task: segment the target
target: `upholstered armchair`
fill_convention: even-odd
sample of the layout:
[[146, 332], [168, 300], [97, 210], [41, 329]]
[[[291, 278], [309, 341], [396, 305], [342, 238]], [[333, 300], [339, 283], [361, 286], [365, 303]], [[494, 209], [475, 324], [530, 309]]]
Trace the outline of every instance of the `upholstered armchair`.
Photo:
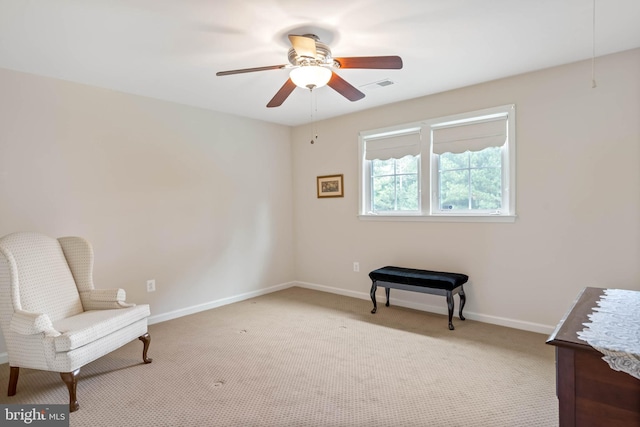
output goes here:
[[81, 367], [138, 338], [143, 342], [143, 363], [152, 362], [147, 356], [150, 339], [147, 329], [147, 319], [150, 314], [149, 306], [125, 303], [125, 291], [121, 289], [95, 289], [92, 278], [94, 257], [92, 246], [81, 237], [65, 237], [57, 239], [33, 232], [19, 232], [0, 238], [0, 323], [6, 344], [10, 368], [8, 395], [13, 396], [16, 392], [20, 367], [58, 372], [69, 390], [70, 412], [76, 411], [79, 407], [76, 397], [77, 378]]

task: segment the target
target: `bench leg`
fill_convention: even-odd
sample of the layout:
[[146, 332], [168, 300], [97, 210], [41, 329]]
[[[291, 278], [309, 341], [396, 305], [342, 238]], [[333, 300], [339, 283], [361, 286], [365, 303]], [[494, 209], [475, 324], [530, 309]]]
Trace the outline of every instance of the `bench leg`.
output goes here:
[[385, 288], [386, 299], [386, 303], [385, 306], [388, 307], [389, 307], [390, 295], [390, 288], [386, 287], [388, 288]]
[[449, 330], [453, 330], [455, 329], [452, 322], [454, 306], [454, 302], [453, 295], [451, 291], [447, 291], [446, 295], [448, 310], [448, 319], [449, 325], [448, 323]]
[[460, 303], [459, 313], [459, 317], [461, 320], [465, 320], [465, 319], [462, 313], [466, 302], [466, 296], [463, 289], [462, 285], [461, 285], [459, 293]]
[[377, 288], [377, 284], [375, 280], [372, 281], [372, 286], [370, 292], [370, 296], [373, 303], [373, 308], [371, 312], [373, 314], [375, 314], [377, 310], [376, 293]]

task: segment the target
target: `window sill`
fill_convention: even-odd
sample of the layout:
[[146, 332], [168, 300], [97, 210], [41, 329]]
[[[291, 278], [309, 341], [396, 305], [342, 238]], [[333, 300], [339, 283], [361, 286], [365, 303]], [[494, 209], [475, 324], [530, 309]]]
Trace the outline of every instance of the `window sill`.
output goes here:
[[496, 223], [514, 223], [517, 217], [516, 215], [427, 215], [364, 215], [360, 214], [358, 216], [360, 220], [367, 221], [386, 221], [409, 222], [465, 222], [469, 223], [473, 222]]

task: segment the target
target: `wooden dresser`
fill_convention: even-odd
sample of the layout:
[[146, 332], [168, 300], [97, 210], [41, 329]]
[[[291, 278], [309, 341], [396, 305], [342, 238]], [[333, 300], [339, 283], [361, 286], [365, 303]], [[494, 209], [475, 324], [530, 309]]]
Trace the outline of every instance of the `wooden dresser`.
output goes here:
[[546, 342], [556, 347], [556, 385], [559, 404], [559, 427], [570, 427], [601, 426], [640, 427], [640, 380], [626, 373], [613, 370], [602, 358], [603, 354], [594, 349], [585, 341], [579, 340], [577, 333], [585, 328], [583, 324], [589, 322], [588, 316], [604, 294], [604, 288], [585, 288], [578, 296], [573, 305]]

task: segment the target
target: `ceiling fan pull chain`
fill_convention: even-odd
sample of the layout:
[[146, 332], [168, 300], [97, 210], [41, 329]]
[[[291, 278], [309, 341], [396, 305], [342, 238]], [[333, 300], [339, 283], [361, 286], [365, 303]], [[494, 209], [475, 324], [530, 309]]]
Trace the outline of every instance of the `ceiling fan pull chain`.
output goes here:
[[313, 95], [314, 109], [314, 116], [315, 118], [313, 128], [314, 126], [314, 133], [315, 139], [317, 142], [318, 138], [318, 133], [317, 114], [317, 95], [314, 91]]
[[317, 114], [317, 100], [316, 95], [312, 88], [310, 88], [311, 98], [311, 138], [310, 143], [313, 145], [318, 138], [315, 118]]

